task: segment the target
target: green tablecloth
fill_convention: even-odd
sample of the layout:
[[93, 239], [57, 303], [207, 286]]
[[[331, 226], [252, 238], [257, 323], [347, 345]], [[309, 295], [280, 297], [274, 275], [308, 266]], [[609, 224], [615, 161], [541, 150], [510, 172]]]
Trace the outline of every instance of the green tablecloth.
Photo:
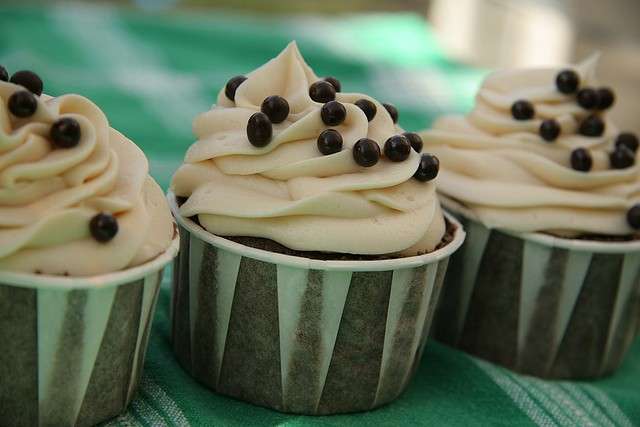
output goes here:
[[[319, 75], [336, 75], [349, 91], [363, 91], [400, 107], [400, 125], [413, 131], [428, 125], [438, 113], [468, 110], [482, 73], [446, 61], [423, 19], [413, 15], [373, 15], [332, 18], [325, 17], [259, 18], [210, 12], [172, 15], [151, 15], [130, 11], [71, 5], [45, 8], [0, 7], [0, 62], [10, 70], [24, 68], [36, 70], [45, 80], [45, 91], [52, 95], [74, 92], [89, 96], [106, 112], [113, 126], [132, 138], [149, 155], [152, 173], [164, 188], [192, 140], [190, 123], [195, 114], [209, 108], [217, 92], [230, 76], [250, 71], [278, 53], [290, 39], [297, 39], [303, 54]], [[365, 425], [532, 425], [640, 425], [640, 342], [636, 342], [625, 363], [615, 376], [594, 382], [551, 382], [520, 376], [430, 341], [417, 377], [407, 392], [394, 404], [365, 414], [314, 418], [282, 414], [212, 394], [189, 378], [173, 360], [168, 341], [169, 275], [166, 274], [140, 392], [128, 412], [109, 425], [145, 426], [354, 424]]]

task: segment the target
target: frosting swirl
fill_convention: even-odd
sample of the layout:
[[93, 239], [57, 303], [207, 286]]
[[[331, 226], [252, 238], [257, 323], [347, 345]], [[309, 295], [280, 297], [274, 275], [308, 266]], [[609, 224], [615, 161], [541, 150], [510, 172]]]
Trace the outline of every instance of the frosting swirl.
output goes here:
[[[237, 89], [234, 101], [228, 99], [223, 88], [218, 96], [217, 105], [194, 119], [193, 129], [198, 140], [188, 150], [185, 161], [173, 177], [172, 188], [176, 195], [189, 198], [180, 208], [180, 214], [186, 217], [197, 216], [201, 225], [214, 234], [225, 236], [248, 236], [272, 239], [294, 250], [335, 252], [359, 254], [392, 254], [413, 255], [433, 250], [441, 241], [445, 231], [445, 223], [435, 191], [435, 182], [421, 183], [412, 178], [420, 161], [420, 155], [412, 149], [406, 161], [396, 162], [383, 158], [373, 167], [364, 168], [354, 162], [352, 148], [360, 138], [371, 138], [381, 147], [388, 138], [401, 132], [383, 105], [367, 95], [352, 93], [336, 93], [336, 99], [346, 108], [346, 119], [338, 126], [326, 126], [321, 117], [322, 104], [311, 100], [308, 88], [319, 79], [302, 58], [294, 42], [276, 57], [251, 73]], [[284, 122], [273, 125], [273, 136], [269, 144], [262, 148], [251, 146], [246, 133], [248, 117], [260, 110], [262, 101], [273, 94], [287, 99], [290, 111]], [[336, 129], [342, 136], [344, 144], [342, 151], [324, 156], [317, 149], [317, 136], [327, 128]], [[355, 102], [362, 98], [376, 104], [377, 114], [370, 122]]]
[[[140, 264], [158, 255], [169, 246], [174, 234], [172, 219], [161, 189], [148, 174], [148, 163], [142, 151], [128, 139], [110, 127], [106, 117], [98, 107], [86, 98], [76, 95], [66, 95], [55, 98], [44, 95], [37, 97], [37, 110], [30, 117], [20, 118], [13, 115], [7, 106], [12, 94], [24, 90], [22, 86], [0, 81], [0, 198], [0, 270], [60, 275], [85, 276], [112, 272]], [[52, 124], [62, 118], [72, 118], [80, 125], [80, 141], [72, 148], [56, 148], [49, 137]], [[119, 230], [114, 238], [107, 243], [101, 243], [92, 238], [89, 223], [97, 213], [109, 213], [117, 219]]]
[[[495, 72], [487, 77], [478, 93], [474, 110], [467, 117], [449, 116], [438, 119], [432, 129], [420, 133], [428, 149], [439, 157], [442, 166], [438, 189], [445, 203], [467, 211], [488, 226], [521, 231], [544, 231], [563, 236], [574, 236], [583, 234], [630, 235], [633, 231], [626, 219], [627, 210], [640, 199], [639, 164], [623, 169], [610, 169], [609, 154], [613, 149], [618, 130], [604, 113], [599, 114], [605, 125], [605, 132], [599, 137], [582, 136], [578, 131], [581, 121], [591, 113], [577, 104], [575, 95], [566, 95], [557, 90], [554, 83], [560, 69], [516, 69]], [[578, 73], [582, 86], [597, 86], [595, 74], [597, 55], [572, 68]], [[571, 166], [571, 152], [578, 147], [588, 150], [593, 160], [590, 172], [576, 171]], [[526, 99], [535, 107], [535, 117], [530, 120], [514, 120], [509, 110], [515, 101]], [[558, 139], [550, 143], [539, 137], [539, 129], [544, 119], [555, 119], [562, 129]]]

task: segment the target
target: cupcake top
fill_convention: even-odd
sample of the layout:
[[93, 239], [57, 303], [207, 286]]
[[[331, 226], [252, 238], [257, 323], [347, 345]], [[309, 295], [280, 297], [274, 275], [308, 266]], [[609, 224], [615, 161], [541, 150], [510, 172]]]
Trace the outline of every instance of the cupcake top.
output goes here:
[[437, 158], [420, 154], [422, 142], [416, 134], [406, 134], [396, 125], [398, 110], [363, 94], [341, 92], [340, 82], [333, 78], [319, 79], [304, 61], [294, 42], [275, 58], [246, 76], [233, 77], [220, 92], [215, 107], [195, 118], [193, 128], [197, 141], [188, 150], [185, 161], [173, 177], [172, 188], [176, 196], [188, 198], [180, 208], [180, 215], [187, 217], [197, 216], [201, 225], [211, 233], [223, 236], [247, 236], [271, 239], [293, 250], [364, 254], [391, 254], [414, 255], [431, 251], [441, 242], [445, 232], [445, 223], [435, 191], [434, 179], [438, 171]]
[[538, 231], [569, 237], [588, 235], [629, 236], [640, 228], [640, 171], [637, 160], [638, 140], [634, 134], [619, 131], [606, 115], [616, 97], [611, 89], [600, 86], [595, 77], [596, 55], [579, 64], [567, 68], [518, 69], [495, 72], [487, 77], [477, 95], [475, 109], [465, 117], [457, 116], [443, 117], [434, 124], [433, 129], [421, 133], [427, 147], [440, 158], [442, 165], [438, 188], [446, 203], [459, 210], [464, 210], [488, 226], [525, 232]]
[[144, 263], [163, 252], [169, 246], [174, 234], [173, 222], [162, 191], [149, 175], [147, 159], [136, 145], [112, 128], [102, 111], [88, 99], [77, 95], [66, 95], [54, 98], [42, 94], [42, 81], [32, 72], [16, 72], [9, 80], [4, 68], [0, 68], [0, 270], [55, 275], [85, 276], [109, 273]]

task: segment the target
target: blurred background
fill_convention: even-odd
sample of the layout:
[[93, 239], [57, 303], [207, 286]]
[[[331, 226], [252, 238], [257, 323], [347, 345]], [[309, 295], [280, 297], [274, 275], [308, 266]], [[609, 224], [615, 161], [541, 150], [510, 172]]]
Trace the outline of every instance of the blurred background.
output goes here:
[[113, 126], [129, 136], [149, 154], [153, 173], [164, 186], [192, 140], [190, 123], [194, 115], [210, 107], [218, 91], [231, 76], [249, 72], [277, 54], [291, 40], [296, 39], [304, 56], [319, 76], [336, 75], [348, 92], [364, 92], [400, 107], [400, 125], [412, 131], [428, 126], [439, 114], [468, 112], [481, 79], [493, 68], [567, 64], [584, 58], [596, 50], [602, 53], [599, 74], [601, 84], [613, 87], [618, 95], [612, 114], [621, 129], [640, 132], [640, 0], [321, 0], [268, 0], [126, 0], [73, 2], [0, 0], [0, 62], [10, 70], [33, 69], [45, 79], [45, 91], [52, 95], [74, 92], [91, 97], [107, 114]]

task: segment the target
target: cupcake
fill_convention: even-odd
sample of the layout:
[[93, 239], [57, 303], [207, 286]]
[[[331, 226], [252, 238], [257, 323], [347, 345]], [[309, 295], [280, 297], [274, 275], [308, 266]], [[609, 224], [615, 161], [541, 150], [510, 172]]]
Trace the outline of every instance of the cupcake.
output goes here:
[[420, 153], [423, 144], [416, 134], [405, 133], [396, 125], [398, 110], [363, 94], [343, 93], [336, 78], [318, 78], [304, 61], [295, 43], [291, 43], [281, 54], [246, 76], [233, 77], [221, 91], [215, 107], [195, 118], [193, 128], [197, 138], [173, 179], [169, 200], [180, 227], [182, 248], [175, 270], [172, 305], [174, 350], [181, 365], [197, 380], [217, 392], [280, 411], [309, 414], [327, 414], [368, 410], [394, 400], [406, 387], [420, 359], [450, 254], [459, 247], [465, 235], [455, 219], [443, 215], [436, 195], [437, 157]]
[[600, 86], [595, 77], [596, 55], [579, 64], [564, 68], [502, 70], [489, 75], [480, 88], [473, 111], [465, 117], [441, 117], [430, 130], [421, 133], [425, 146], [442, 160], [438, 189], [444, 206], [461, 219], [469, 235], [463, 248], [452, 261], [452, 273], [448, 276], [435, 334], [442, 341], [522, 373], [551, 378], [588, 378], [609, 374], [619, 366], [637, 331], [640, 305], [640, 179], [637, 161], [638, 138], [633, 134], [619, 131], [606, 114], [616, 98], [610, 88]]
[[39, 425], [71, 426], [96, 424], [122, 412], [130, 401], [140, 378], [163, 267], [173, 259], [179, 246], [175, 226], [162, 191], [148, 174], [148, 164], [143, 152], [124, 136], [111, 128], [103, 112], [89, 100], [77, 95], [50, 97], [42, 93], [43, 83], [34, 72], [18, 71], [9, 78], [4, 68], [0, 67], [0, 343], [0, 425], [24, 426]]

